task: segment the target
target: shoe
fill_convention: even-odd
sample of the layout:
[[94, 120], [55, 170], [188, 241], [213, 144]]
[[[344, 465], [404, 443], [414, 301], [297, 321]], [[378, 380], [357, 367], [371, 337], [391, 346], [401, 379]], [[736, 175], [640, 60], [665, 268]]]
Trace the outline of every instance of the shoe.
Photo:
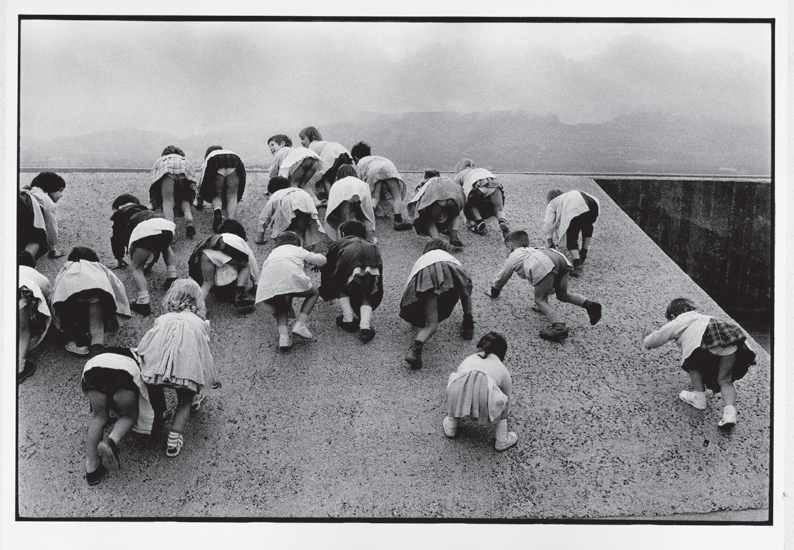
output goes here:
[[454, 247], [460, 248], [464, 247], [464, 245], [457, 235], [452, 235], [450, 238], [450, 244]]
[[699, 410], [704, 410], [706, 407], [706, 399], [705, 392], [699, 393], [683, 390], [679, 395], [680, 399], [689, 404], [695, 408]]
[[506, 439], [502, 440], [497, 439], [495, 445], [495, 449], [497, 452], [501, 452], [505, 451], [513, 446], [517, 443], [518, 437], [515, 432], [508, 432]]
[[510, 231], [510, 229], [508, 225], [505, 220], [501, 219], [500, 219], [498, 223], [504, 239]]
[[113, 440], [108, 437], [99, 443], [97, 449], [102, 460], [103, 466], [107, 466], [110, 470], [114, 472], [119, 470], [120, 464], [117, 444]]
[[582, 265], [580, 261], [576, 262], [575, 263], [574, 268], [572, 272], [571, 273], [571, 277], [581, 277], [583, 274], [583, 269]]
[[218, 211], [214, 215], [212, 228], [214, 233], [218, 234], [218, 229], [221, 224], [223, 221], [222, 213], [221, 215]]
[[192, 223], [188, 223], [186, 226], [186, 237], [192, 238], [196, 235], [196, 231], [195, 227]]
[[588, 253], [588, 249], [584, 249], [584, 248], [580, 250], [580, 260], [582, 263], [582, 265], [585, 261]]
[[362, 343], [366, 343], [372, 340], [377, 332], [370, 328], [362, 328], [359, 333], [359, 337]]
[[168, 291], [173, 283], [177, 280], [177, 277], [169, 277], [164, 280], [163, 287], [163, 291]]
[[253, 307], [255, 303], [254, 299], [243, 286], [239, 286], [235, 288], [234, 308], [244, 308]]
[[28, 360], [26, 360], [22, 371], [18, 372], [17, 379], [19, 385], [35, 373], [36, 369], [36, 364]]
[[142, 304], [137, 302], [137, 300], [130, 300], [130, 309], [135, 312], [148, 317], [152, 313], [151, 304], [149, 303]]
[[465, 340], [470, 340], [473, 338], [474, 328], [474, 324], [473, 317], [470, 313], [469, 315], [464, 314], [461, 331], [461, 337]]
[[550, 325], [549, 327], [542, 329], [539, 334], [542, 339], [557, 342], [562, 342], [567, 338], [569, 334], [567, 328], [561, 329], [557, 329]]
[[422, 360], [423, 342], [415, 341], [410, 348], [408, 353], [405, 357], [405, 361], [409, 364], [412, 370], [422, 369]]
[[600, 303], [596, 302], [591, 302], [586, 308], [588, 313], [591, 325], [595, 325], [601, 318], [602, 314], [602, 307]]
[[85, 356], [89, 355], [90, 351], [88, 346], [79, 346], [73, 341], [69, 341], [65, 346], [65, 350], [70, 353], [77, 356]]
[[341, 328], [346, 331], [350, 333], [356, 333], [359, 329], [359, 320], [354, 319], [354, 320], [348, 322], [344, 321], [344, 317], [340, 315], [336, 319], [336, 323], [337, 327]]
[[475, 222], [471, 225], [469, 229], [473, 232], [479, 235], [486, 235], [487, 229], [485, 221], [478, 221], [480, 222]]
[[399, 222], [394, 222], [394, 230], [397, 231], [404, 231], [412, 229], [413, 225], [408, 222], [403, 221]]
[[166, 455], [167, 457], [172, 458], [178, 456], [184, 444], [184, 439], [182, 434], [178, 434], [175, 438], [171, 435], [175, 432], [171, 432], [169, 435], [167, 444]]
[[312, 339], [313, 335], [305, 324], [299, 321], [293, 325], [292, 329], [292, 333], [306, 339]]
[[314, 203], [315, 208], [319, 208], [327, 206], [327, 200], [316, 199], [315, 198]]
[[96, 343], [98, 344], [94, 344], [90, 345], [89, 350], [89, 357], [93, 358], [94, 357], [104, 352], [105, 348], [106, 347], [102, 344]]
[[105, 476], [108, 472], [104, 465], [100, 463], [100, 465], [92, 472], [86, 472], [86, 480], [89, 486], [94, 486], [98, 484]]
[[442, 422], [443, 429], [446, 437], [451, 438], [455, 438], [458, 424], [458, 420], [446, 415]]
[[728, 410], [728, 407], [726, 407], [723, 413], [723, 417], [718, 423], [718, 427], [725, 430], [730, 430], [735, 426], [736, 422], [736, 413], [735, 408], [731, 407], [732, 410]]
[[200, 392], [195, 394], [192, 400], [190, 409], [193, 413], [199, 410], [202, 404], [206, 397], [204, 393]]
[[285, 335], [280, 335], [279, 340], [279, 351], [283, 353], [287, 352], [291, 349], [293, 345], [289, 334], [283, 334]]
[[203, 199], [197, 196], [195, 204], [195, 208], [198, 210], [203, 210], [204, 208], [204, 204], [205, 204]]

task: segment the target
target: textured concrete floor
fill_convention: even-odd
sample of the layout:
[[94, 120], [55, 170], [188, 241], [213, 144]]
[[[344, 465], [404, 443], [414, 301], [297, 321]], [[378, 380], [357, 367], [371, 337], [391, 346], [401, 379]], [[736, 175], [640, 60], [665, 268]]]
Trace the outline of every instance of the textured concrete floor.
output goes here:
[[[377, 337], [367, 345], [335, 327], [336, 304], [320, 302], [309, 320], [316, 340], [298, 344], [288, 356], [278, 353], [276, 325], [261, 309], [244, 316], [228, 305], [210, 300], [211, 348], [223, 379], [223, 389], [211, 393], [202, 410], [190, 418], [181, 455], [174, 460], [164, 457], [164, 439], [131, 435], [121, 444], [122, 471], [92, 489], [85, 485], [83, 444], [89, 409], [78, 385], [83, 362], [69, 355], [50, 337], [32, 355], [40, 370], [19, 388], [18, 510], [22, 517], [174, 517], [516, 519], [523, 520], [675, 517], [728, 510], [766, 509], [769, 505], [770, 357], [757, 346], [758, 363], [738, 385], [739, 424], [729, 436], [716, 429], [722, 400], [711, 397], [706, 412], [697, 411], [678, 400], [680, 390], [688, 387], [688, 377], [679, 367], [675, 344], [647, 353], [640, 348], [641, 333], [662, 324], [665, 305], [674, 297], [689, 296], [708, 314], [723, 313], [588, 177], [503, 175], [511, 227], [528, 229], [536, 245], [548, 189], [581, 189], [598, 197], [602, 207], [584, 277], [571, 283], [572, 290], [604, 303], [604, 320], [592, 328], [584, 311], [566, 303], [558, 306], [572, 333], [565, 344], [551, 344], [536, 337], [546, 320], [530, 310], [530, 288], [524, 280], [512, 279], [497, 301], [482, 295], [505, 258], [497, 226], [491, 220], [488, 235], [463, 234], [466, 247], [456, 254], [473, 278], [476, 337], [490, 329], [504, 332], [510, 345], [506, 362], [514, 381], [511, 427], [519, 434], [518, 446], [502, 454], [493, 452], [493, 428], [463, 425], [456, 440], [445, 439], [441, 428], [446, 378], [475, 347], [458, 336], [462, 314], [459, 306], [426, 346], [422, 371], [409, 371], [402, 359], [415, 333], [397, 314], [404, 282], [425, 241], [411, 232], [395, 233], [384, 219], [376, 229], [384, 259], [385, 297], [374, 318]], [[123, 191], [147, 198], [147, 173], [96, 174], [67, 174], [68, 188], [59, 206], [64, 246], [90, 245], [109, 263], [110, 202]], [[264, 201], [265, 174], [252, 173], [239, 216], [252, 238], [256, 219]], [[113, 345], [136, 345], [155, 319], [137, 316], [107, 339]], [[184, 237], [184, 226], [178, 223], [178, 270], [184, 276], [193, 243]], [[150, 280], [155, 305], [160, 301], [164, 267], [160, 262]], [[199, 237], [210, 233], [211, 212], [197, 214]], [[39, 266], [52, 280], [63, 261], [44, 259]], [[261, 265], [273, 245], [253, 246]], [[119, 277], [132, 289], [130, 273], [122, 271]], [[408, 174], [409, 188], [419, 182], [419, 174]], [[23, 184], [34, 174], [21, 174]]]

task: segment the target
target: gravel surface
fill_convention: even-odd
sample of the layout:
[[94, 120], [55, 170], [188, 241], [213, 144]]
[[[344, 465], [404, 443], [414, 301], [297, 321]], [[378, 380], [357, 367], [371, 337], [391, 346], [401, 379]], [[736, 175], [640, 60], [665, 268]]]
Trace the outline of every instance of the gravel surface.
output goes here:
[[[770, 476], [770, 357], [757, 345], [758, 363], [737, 385], [739, 422], [730, 435], [717, 430], [722, 399], [711, 396], [705, 413], [681, 403], [677, 394], [689, 385], [688, 377], [678, 366], [679, 353], [674, 343], [647, 353], [639, 346], [642, 330], [660, 327], [668, 300], [682, 295], [694, 299], [705, 313], [724, 315], [720, 308], [631, 221], [589, 177], [500, 175], [506, 189], [506, 208], [512, 228], [526, 228], [538, 246], [546, 193], [552, 188], [585, 190], [599, 198], [602, 207], [583, 278], [571, 280], [571, 289], [604, 304], [604, 319], [592, 328], [584, 311], [567, 303], [558, 306], [571, 331], [565, 344], [548, 343], [537, 336], [546, 319], [530, 310], [530, 286], [514, 277], [495, 301], [482, 294], [506, 257], [497, 225], [491, 219], [487, 236], [463, 233], [465, 248], [455, 254], [474, 279], [475, 340], [469, 343], [459, 337], [462, 312], [459, 306], [425, 346], [423, 370], [410, 371], [403, 359], [416, 331], [397, 316], [403, 285], [426, 240], [410, 232], [394, 233], [389, 219], [379, 218], [377, 234], [384, 259], [384, 301], [374, 315], [375, 339], [366, 345], [334, 325], [338, 307], [321, 301], [308, 320], [315, 340], [297, 344], [289, 354], [278, 353], [276, 323], [261, 308], [244, 315], [210, 297], [211, 348], [224, 383], [189, 420], [182, 453], [173, 460], [164, 455], [166, 433], [152, 437], [130, 434], [121, 444], [122, 471], [89, 488], [84, 479], [84, 440], [89, 408], [79, 383], [83, 361], [67, 354], [52, 333], [31, 355], [39, 371], [18, 388], [18, 513], [23, 518], [189, 518], [422, 518], [444, 520], [649, 518], [768, 507]], [[480, 335], [491, 329], [505, 333], [509, 346], [506, 362], [514, 380], [510, 427], [520, 435], [517, 446], [502, 454], [493, 450], [493, 427], [462, 423], [457, 439], [445, 439], [441, 426], [446, 378], [473, 349]], [[145, 201], [148, 197], [147, 173], [70, 173], [59, 211], [63, 248], [90, 245], [110, 265], [110, 204], [117, 194], [130, 191]], [[106, 339], [108, 345], [135, 346], [159, 313], [165, 269], [161, 261], [150, 276], [155, 316], [136, 316]], [[239, 214], [260, 264], [273, 247], [253, 245], [256, 220], [263, 205], [266, 174], [252, 172]], [[196, 214], [197, 240], [185, 239], [183, 221], [177, 220], [177, 269], [187, 277], [187, 259], [196, 241], [211, 234], [212, 212], [208, 208]], [[52, 281], [64, 261], [44, 259], [39, 267]], [[130, 270], [117, 272], [132, 296]], [[418, 184], [420, 174], [407, 174], [409, 189]], [[23, 184], [36, 174], [22, 173]]]

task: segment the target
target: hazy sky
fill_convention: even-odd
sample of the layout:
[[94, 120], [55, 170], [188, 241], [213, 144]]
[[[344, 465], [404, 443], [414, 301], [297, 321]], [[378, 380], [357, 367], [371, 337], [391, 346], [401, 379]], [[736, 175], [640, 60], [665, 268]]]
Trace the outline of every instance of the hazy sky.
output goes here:
[[40, 139], [124, 127], [167, 132], [181, 138], [213, 129], [259, 123], [276, 132], [295, 134], [301, 127], [351, 119], [361, 112], [458, 111], [516, 110], [557, 114], [563, 122], [602, 122], [623, 113], [652, 110], [740, 121], [762, 122], [770, 119], [771, 30], [769, 24], [547, 23], [228, 22], [78, 21], [23, 20], [21, 27], [20, 110], [22, 137]]

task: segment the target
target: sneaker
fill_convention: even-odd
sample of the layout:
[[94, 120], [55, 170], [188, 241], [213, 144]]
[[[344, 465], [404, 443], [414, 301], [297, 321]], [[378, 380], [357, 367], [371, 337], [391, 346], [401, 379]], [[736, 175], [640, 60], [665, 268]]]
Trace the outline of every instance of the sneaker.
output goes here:
[[574, 267], [573, 271], [571, 272], [571, 276], [574, 277], [581, 277], [583, 274], [583, 268], [581, 264], [582, 263], [577, 263]]
[[120, 467], [119, 457], [117, 444], [113, 440], [109, 438], [106, 438], [98, 444], [97, 450], [102, 460], [103, 466], [107, 466], [112, 471], [118, 471]]
[[19, 385], [28, 378], [33, 375], [36, 370], [36, 364], [28, 360], [26, 360], [25, 364], [22, 371], [18, 372], [17, 379]]
[[539, 334], [542, 339], [557, 342], [562, 342], [568, 337], [569, 333], [567, 328], [560, 330], [556, 329], [552, 326], [542, 329]]
[[150, 303], [138, 303], [137, 300], [130, 300], [130, 309], [135, 312], [145, 316], [151, 315], [152, 311]]
[[336, 319], [336, 323], [337, 327], [341, 328], [346, 331], [350, 333], [354, 333], [359, 330], [359, 321], [355, 319], [352, 321], [344, 321], [344, 317], [340, 315]]
[[202, 404], [206, 397], [204, 393], [200, 392], [195, 394], [192, 400], [190, 409], [193, 413], [199, 410]]
[[464, 245], [457, 235], [454, 235], [450, 237], [450, 243], [453, 247], [460, 248], [464, 247]]
[[195, 208], [199, 210], [203, 210], [204, 208], [204, 204], [205, 204], [203, 199], [197, 196], [195, 204]]
[[163, 291], [168, 291], [173, 283], [177, 280], [177, 277], [169, 277], [164, 280], [163, 287]]
[[455, 438], [458, 423], [457, 420], [447, 415], [442, 422], [443, 429], [446, 437], [451, 438]]
[[725, 430], [730, 430], [735, 426], [736, 422], [736, 411], [734, 410], [730, 411], [724, 410], [722, 419], [718, 423], [718, 427]]
[[69, 341], [65, 346], [65, 350], [70, 353], [77, 356], [85, 356], [89, 355], [90, 351], [88, 346], [79, 346], [73, 341]]
[[359, 334], [360, 340], [364, 343], [371, 341], [374, 337], [377, 332], [370, 328], [361, 328]]
[[394, 222], [394, 226], [393, 226], [395, 231], [404, 231], [412, 229], [413, 225], [408, 222], [402, 221], [400, 222]]
[[292, 333], [306, 339], [312, 339], [313, 335], [305, 324], [299, 321], [293, 325], [292, 329]]
[[469, 229], [473, 232], [479, 235], [486, 235], [487, 229], [485, 221], [478, 221], [480, 222], [475, 222], [471, 225]]
[[100, 463], [100, 465], [92, 472], [86, 472], [86, 480], [89, 486], [94, 486], [98, 484], [105, 477], [108, 472], [104, 465]]
[[167, 444], [166, 455], [167, 457], [172, 458], [178, 456], [184, 444], [184, 439], [182, 434], [177, 434], [176, 438], [171, 435], [175, 432], [171, 432], [169, 435]]
[[289, 334], [283, 334], [285, 335], [280, 335], [279, 340], [279, 350], [283, 353], [288, 352], [292, 347], [292, 342]]
[[692, 391], [688, 391], [684, 390], [679, 395], [680, 399], [689, 404], [695, 408], [699, 410], [704, 410], [706, 407], [706, 398], [705, 393], [697, 393]]
[[501, 441], [497, 439], [495, 445], [495, 449], [497, 452], [501, 452], [505, 451], [517, 443], [518, 437], [515, 432], [507, 432], [507, 439]]
[[196, 231], [195, 227], [193, 223], [188, 223], [186, 226], [186, 237], [192, 238], [196, 235]]
[[220, 214], [216, 212], [214, 215], [212, 228], [214, 233], [218, 234], [218, 229], [223, 220], [222, 214]]
[[595, 325], [601, 318], [602, 314], [602, 307], [600, 303], [596, 302], [590, 302], [592, 303], [585, 308], [588, 313], [591, 325]]
[[510, 231], [510, 229], [507, 223], [503, 220], [499, 220], [499, 226], [503, 236], [503, 238], [507, 236], [507, 235]]
[[405, 357], [405, 361], [409, 364], [412, 370], [417, 370], [422, 368], [422, 357], [423, 343], [415, 341], [411, 346], [408, 353]]

